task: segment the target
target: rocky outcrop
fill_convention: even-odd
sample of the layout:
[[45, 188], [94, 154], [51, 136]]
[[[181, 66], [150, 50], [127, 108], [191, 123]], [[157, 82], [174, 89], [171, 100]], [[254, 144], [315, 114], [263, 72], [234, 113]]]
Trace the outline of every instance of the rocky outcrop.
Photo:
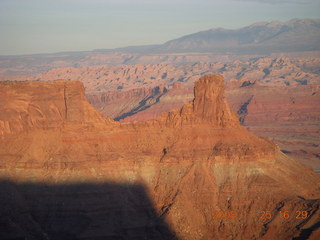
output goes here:
[[195, 124], [208, 124], [212, 127], [217, 128], [227, 128], [239, 126], [238, 122], [235, 115], [231, 112], [224, 96], [224, 81], [222, 76], [216, 75], [209, 75], [200, 78], [195, 84], [194, 91], [194, 100], [187, 104], [186, 104], [179, 110], [172, 111], [167, 114], [164, 114], [161, 118], [165, 120], [167, 126], [171, 126]]
[[[319, 125], [320, 107], [317, 103], [320, 101], [319, 85], [281, 86], [263, 86], [256, 83], [252, 84], [245, 80], [243, 81], [233, 81], [227, 82], [226, 98], [229, 100], [231, 111], [237, 113], [241, 124], [249, 128], [255, 134], [273, 139], [286, 153], [300, 161], [311, 166], [315, 169], [320, 169], [319, 152], [319, 140], [317, 131]], [[121, 120], [127, 122], [146, 120], [154, 120], [164, 112], [167, 112], [173, 109], [178, 109], [185, 103], [189, 102], [193, 96], [193, 89], [181, 86], [177, 88], [176, 87], [168, 88], [168, 92], [162, 95], [158, 102], [141, 111], [136, 113]], [[117, 107], [122, 107], [121, 97], [117, 101], [116, 98], [111, 101], [104, 103], [98, 106], [106, 106], [103, 112], [106, 117], [111, 113], [120, 116]], [[121, 92], [128, 103], [136, 101], [125, 92]], [[138, 97], [137, 104], [144, 99]]]
[[195, 98], [194, 97], [193, 107], [194, 115], [198, 117], [203, 121], [213, 121], [215, 125], [220, 126], [227, 126], [231, 124], [227, 121], [234, 121], [234, 117], [231, 112], [224, 97], [224, 80], [222, 76], [214, 76], [216, 77], [208, 76], [204, 76], [198, 80], [195, 84], [195, 88], [194, 92]]
[[80, 124], [92, 124], [95, 122], [103, 122], [107, 120], [88, 103], [84, 94], [84, 87], [80, 82], [74, 81], [54, 81], [52, 82], [2, 82], [0, 90], [1, 111], [0, 120], [0, 135], [22, 132], [25, 132], [32, 128], [51, 129], [62, 127], [65, 123]]
[[[180, 109], [165, 114], [153, 121], [121, 123], [103, 119], [95, 110], [84, 103], [79, 94], [70, 94], [65, 106], [64, 94], [56, 98], [57, 113], [72, 109], [71, 113], [83, 113], [78, 120], [64, 116], [62, 123], [48, 129], [42, 124], [28, 125], [19, 132], [9, 131], [2, 135], [0, 153], [0, 175], [9, 194], [1, 194], [1, 206], [9, 206], [12, 211], [6, 211], [1, 207], [1, 222], [9, 222], [1, 232], [6, 238], [30, 236], [34, 239], [43, 239], [44, 235], [51, 239], [111, 239], [171, 239], [175, 236], [180, 239], [289, 239], [315, 235], [319, 227], [320, 177], [309, 168], [287, 157], [270, 141], [253, 135], [240, 125], [237, 119], [230, 111], [223, 94], [223, 77], [215, 75], [203, 77], [195, 83], [195, 99]], [[8, 95], [7, 103], [23, 97], [40, 106], [40, 113], [51, 104], [37, 97], [45, 87], [56, 93], [55, 83], [29, 83], [30, 89], [18, 91], [18, 95]], [[6, 120], [16, 119], [16, 115], [11, 115], [16, 105], [2, 104], [0, 111], [8, 113]], [[9, 87], [5, 84], [0, 85], [3, 92], [15, 92], [20, 83]], [[22, 122], [36, 114], [32, 111], [29, 116], [19, 114]], [[30, 225], [23, 225], [31, 219]]]

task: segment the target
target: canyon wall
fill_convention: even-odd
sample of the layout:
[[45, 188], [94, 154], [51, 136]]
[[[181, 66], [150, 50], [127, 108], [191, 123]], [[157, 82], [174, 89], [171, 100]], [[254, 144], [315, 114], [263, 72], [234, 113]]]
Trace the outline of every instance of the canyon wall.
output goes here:
[[[307, 167], [289, 158], [271, 141], [255, 136], [240, 125], [237, 116], [231, 112], [224, 96], [224, 82], [221, 76], [211, 75], [202, 77], [195, 83], [194, 99], [179, 109], [166, 113], [151, 121], [121, 123], [106, 119], [85, 101], [82, 85], [78, 82], [27, 82], [1, 83], [0, 126], [0, 162], [1, 190], [5, 193], [0, 195], [2, 228], [1, 239], [19, 238], [42, 239], [241, 239], [287, 239], [307, 237], [314, 240], [319, 236], [320, 176]], [[303, 212], [305, 216], [295, 216]]]

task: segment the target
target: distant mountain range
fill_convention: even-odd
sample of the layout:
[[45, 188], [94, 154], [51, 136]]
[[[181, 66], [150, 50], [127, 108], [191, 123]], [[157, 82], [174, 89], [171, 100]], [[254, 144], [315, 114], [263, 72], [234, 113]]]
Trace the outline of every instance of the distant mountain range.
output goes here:
[[276, 21], [256, 23], [249, 26], [238, 29], [231, 30], [227, 29], [219, 28], [207, 30], [184, 36], [177, 39], [171, 40], [161, 45], [142, 46], [121, 48], [116, 50], [131, 52], [158, 53], [170, 53], [207, 52], [219, 54], [268, 54], [276, 52], [288, 52], [311, 51], [320, 50], [320, 19], [294, 19], [287, 22]]
[[187, 35], [177, 39], [171, 40], [163, 44], [157, 45], [131, 46], [113, 49], [97, 49], [92, 51], [72, 52], [65, 52], [46, 54], [41, 54], [14, 56], [0, 56], [0, 77], [4, 76], [22, 74], [36, 74], [41, 72], [48, 71], [54, 68], [71, 67], [79, 68], [96, 65], [111, 65], [154, 64], [159, 63], [180, 64], [202, 62], [226, 62], [232, 60], [240, 60], [269, 56], [275, 57], [280, 56], [313, 57], [320, 58], [320, 19], [294, 19], [284, 23], [279, 21], [256, 23], [249, 26], [233, 30], [218, 28]]

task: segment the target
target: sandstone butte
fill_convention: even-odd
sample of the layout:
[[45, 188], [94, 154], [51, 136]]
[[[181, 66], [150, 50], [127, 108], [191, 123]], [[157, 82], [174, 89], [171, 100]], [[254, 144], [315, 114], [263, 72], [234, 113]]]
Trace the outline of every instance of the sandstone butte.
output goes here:
[[[1, 82], [0, 87], [0, 231], [0, 239], [179, 239], [320, 239], [320, 176], [307, 167], [287, 157], [269, 140], [255, 136], [240, 125], [236, 117], [230, 110], [224, 96], [224, 77], [217, 75], [203, 76], [194, 85], [194, 100], [179, 109], [164, 114], [154, 121], [121, 123], [106, 119], [86, 101], [83, 84], [77, 81], [31, 82]], [[309, 217], [302, 217], [306, 211]]]

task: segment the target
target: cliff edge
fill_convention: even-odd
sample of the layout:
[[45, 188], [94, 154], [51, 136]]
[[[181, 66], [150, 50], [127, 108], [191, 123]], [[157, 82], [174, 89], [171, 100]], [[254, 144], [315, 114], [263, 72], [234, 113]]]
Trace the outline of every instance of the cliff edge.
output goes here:
[[[163, 114], [158, 120], [129, 123], [120, 123], [105, 119], [84, 99], [84, 90], [80, 82], [32, 82], [0, 83], [0, 123], [1, 134], [0, 143], [0, 176], [5, 182], [1, 185], [7, 194], [0, 194], [0, 222], [8, 223], [1, 230], [1, 239], [19, 238], [42, 239], [44, 235], [51, 239], [101, 239], [144, 239], [172, 239], [173, 235], [179, 239], [287, 239], [317, 236], [319, 232], [320, 190], [320, 176], [307, 167], [287, 157], [269, 140], [257, 137], [241, 126], [229, 108], [223, 94], [223, 77], [215, 75], [203, 76], [195, 85], [195, 99], [178, 110]], [[168, 228], [174, 235], [168, 233]]]

